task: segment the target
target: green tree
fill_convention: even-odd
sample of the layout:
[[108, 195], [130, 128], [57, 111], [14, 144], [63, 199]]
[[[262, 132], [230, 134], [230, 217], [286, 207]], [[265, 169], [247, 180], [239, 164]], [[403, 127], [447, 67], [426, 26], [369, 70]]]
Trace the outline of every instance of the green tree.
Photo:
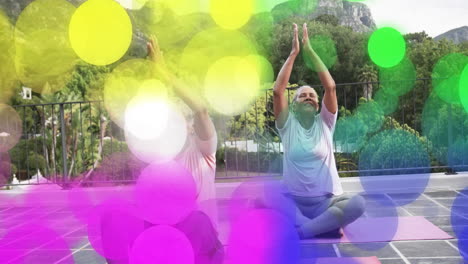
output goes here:
[[[414, 134], [402, 129], [394, 129], [390, 130], [385, 130], [376, 134], [367, 143], [360, 154], [359, 161], [359, 167], [362, 175], [397, 174], [406, 174], [409, 172], [418, 172], [420, 173], [429, 172], [428, 169], [421, 169], [408, 171], [404, 168], [427, 168], [430, 164], [429, 156], [422, 143]], [[363, 172], [361, 170], [378, 170], [380, 171]], [[383, 169], [393, 169], [390, 171], [383, 171]]]
[[[106, 74], [110, 71], [110, 67], [101, 67], [85, 64], [79, 64], [71, 74], [72, 78], [62, 89], [56, 92], [51, 92], [46, 86], [41, 94], [33, 93], [33, 100], [25, 100], [18, 96], [12, 97], [12, 104], [26, 105], [20, 108], [20, 117], [24, 117], [23, 124], [24, 134], [29, 135], [27, 140], [33, 140], [37, 134], [41, 135], [42, 142], [35, 148], [34, 153], [44, 156], [46, 177], [50, 175], [63, 174], [62, 145], [62, 136], [65, 135], [68, 175], [75, 176], [92, 169], [98, 165], [102, 151], [102, 144], [106, 131], [109, 118], [100, 103], [70, 103], [94, 100], [102, 100], [102, 93]], [[65, 131], [61, 131], [61, 119], [59, 103], [68, 103], [63, 105]], [[18, 155], [26, 155], [24, 151]], [[38, 106], [27, 106], [34, 104]]]
[[411, 33], [404, 35], [405, 40], [409, 43], [411, 44], [414, 43], [421, 43], [425, 41], [426, 40], [432, 40], [432, 38], [424, 31], [421, 32]]
[[[261, 93], [254, 102], [253, 102], [248, 110], [241, 114], [233, 117], [227, 122], [227, 127], [231, 129], [228, 134], [228, 138], [233, 139], [252, 139], [258, 141], [267, 134], [271, 133], [271, 129], [269, 126], [268, 120], [272, 118], [267, 111], [267, 104], [270, 99], [271, 101], [271, 93], [268, 89], [264, 89]], [[267, 85], [263, 87], [269, 87], [272, 85]]]
[[364, 83], [363, 86], [363, 96], [366, 100], [370, 100], [372, 98], [373, 90], [373, 82], [377, 82], [378, 80], [378, 75], [376, 70], [374, 66], [370, 64], [366, 64], [360, 68], [359, 69], [357, 75], [357, 80], [360, 82]]
[[270, 58], [274, 37], [273, 33], [274, 27], [274, 23], [273, 18], [270, 12], [265, 12], [263, 13], [255, 14], [249, 21], [246, 25], [242, 27], [241, 31], [246, 34], [246, 35], [255, 45], [259, 54], [267, 58]]
[[[415, 66], [416, 70], [416, 75], [418, 79], [430, 78], [435, 64], [443, 57], [451, 53], [460, 52], [468, 52], [468, 50], [462, 51], [460, 47], [445, 39], [437, 41], [427, 38], [422, 40], [422, 42], [408, 42], [407, 51], [407, 56]], [[392, 116], [399, 117], [399, 121], [405, 123], [419, 131], [421, 131], [421, 119], [422, 111], [427, 100], [433, 89], [432, 80], [428, 79], [429, 80], [418, 80], [412, 91], [399, 98], [399, 107]], [[400, 118], [404, 116], [404, 120]]]
[[339, 24], [339, 20], [336, 16], [328, 14], [323, 14], [314, 19], [316, 21], [320, 23], [327, 24], [333, 26], [338, 26]]

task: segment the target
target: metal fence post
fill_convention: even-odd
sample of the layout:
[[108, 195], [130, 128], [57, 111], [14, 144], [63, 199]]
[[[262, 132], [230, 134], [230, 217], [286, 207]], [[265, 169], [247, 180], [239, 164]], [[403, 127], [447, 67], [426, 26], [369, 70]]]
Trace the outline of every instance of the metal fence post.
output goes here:
[[67, 163], [67, 157], [66, 136], [65, 122], [64, 113], [64, 105], [63, 103], [59, 105], [60, 107], [60, 118], [61, 126], [62, 146], [62, 159], [63, 165], [62, 163], [63, 173], [63, 186], [61, 186], [65, 189], [68, 189], [68, 180], [69, 182]]
[[450, 153], [453, 142], [453, 137], [452, 118], [452, 106], [449, 102], [448, 107], [448, 131], [447, 158], [447, 164], [446, 164], [448, 168], [447, 169], [446, 175], [454, 175], [458, 174], [450, 165], [449, 163], [451, 158]]

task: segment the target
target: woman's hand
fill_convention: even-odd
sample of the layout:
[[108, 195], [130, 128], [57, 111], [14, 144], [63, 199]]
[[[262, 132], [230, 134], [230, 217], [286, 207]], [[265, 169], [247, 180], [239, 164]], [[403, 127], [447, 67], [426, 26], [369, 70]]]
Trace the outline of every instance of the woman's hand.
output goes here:
[[163, 53], [160, 49], [157, 39], [153, 34], [150, 39], [147, 43], [147, 46], [148, 58], [155, 63], [162, 67], [165, 67], [165, 63], [163, 55]]
[[163, 53], [160, 49], [157, 39], [153, 34], [150, 39], [147, 43], [147, 49], [148, 55], [147, 55], [149, 59], [150, 60], [155, 63], [155, 74], [164, 82], [171, 82], [171, 77], [168, 71], [167, 71]]

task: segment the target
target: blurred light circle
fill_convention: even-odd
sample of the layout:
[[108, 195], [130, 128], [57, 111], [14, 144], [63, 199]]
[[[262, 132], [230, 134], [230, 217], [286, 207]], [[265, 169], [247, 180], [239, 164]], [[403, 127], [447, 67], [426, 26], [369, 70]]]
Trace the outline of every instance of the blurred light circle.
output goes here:
[[19, 141], [22, 135], [22, 121], [19, 115], [14, 108], [8, 105], [4, 104], [0, 104], [0, 152], [4, 152], [8, 151], [14, 147]]
[[250, 61], [239, 57], [224, 57], [212, 64], [206, 75], [204, 87], [205, 97], [208, 101], [211, 107], [221, 114], [228, 115], [235, 115], [246, 111], [260, 93], [260, 78], [257, 66]]
[[79, 57], [88, 63], [96, 65], [108, 65], [120, 59], [127, 51], [132, 40], [132, 24], [130, 18], [124, 8], [116, 2], [112, 0], [88, 0], [79, 6], [72, 18], [69, 25], [69, 35], [71, 44], [73, 49]]
[[158, 123], [156, 124], [163, 127], [162, 131], [158, 134], [152, 136], [145, 133], [139, 133], [146, 137], [144, 138], [140, 138], [127, 129], [125, 131], [125, 137], [130, 150], [137, 158], [147, 163], [158, 162], [165, 162], [176, 157], [179, 152], [181, 151], [185, 144], [187, 136], [187, 124], [183, 115], [173, 105], [167, 104], [168, 107], [167, 112], [168, 113], [167, 118], [155, 119], [154, 117], [156, 113], [146, 113], [144, 117], [141, 117], [148, 122], [161, 122], [166, 120], [166, 123]]
[[173, 160], [166, 163], [152, 163], [142, 171], [137, 181], [134, 194], [140, 216], [145, 220], [153, 224], [165, 224], [172, 225], [179, 222], [195, 209], [197, 194], [196, 185], [191, 173], [181, 165]]

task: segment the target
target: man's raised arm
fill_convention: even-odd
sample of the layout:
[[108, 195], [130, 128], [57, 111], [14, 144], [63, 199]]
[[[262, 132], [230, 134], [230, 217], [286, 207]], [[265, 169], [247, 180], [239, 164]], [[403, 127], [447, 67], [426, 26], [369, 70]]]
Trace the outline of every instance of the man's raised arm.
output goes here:
[[338, 111], [338, 105], [336, 93], [336, 84], [328, 70], [328, 69], [313, 49], [310, 43], [307, 28], [307, 24], [303, 23], [303, 47], [305, 54], [312, 62], [314, 66], [318, 73], [320, 79], [325, 91], [323, 101], [328, 111], [334, 114]]
[[292, 44], [292, 50], [289, 56], [284, 64], [281, 69], [276, 80], [275, 85], [273, 91], [273, 99], [274, 113], [276, 120], [278, 128], [282, 128], [286, 121], [289, 113], [288, 106], [288, 102], [286, 97], [284, 93], [286, 89], [291, 74], [295, 59], [299, 53], [300, 47], [298, 36], [298, 29], [296, 24], [292, 24], [294, 25], [294, 34]]

